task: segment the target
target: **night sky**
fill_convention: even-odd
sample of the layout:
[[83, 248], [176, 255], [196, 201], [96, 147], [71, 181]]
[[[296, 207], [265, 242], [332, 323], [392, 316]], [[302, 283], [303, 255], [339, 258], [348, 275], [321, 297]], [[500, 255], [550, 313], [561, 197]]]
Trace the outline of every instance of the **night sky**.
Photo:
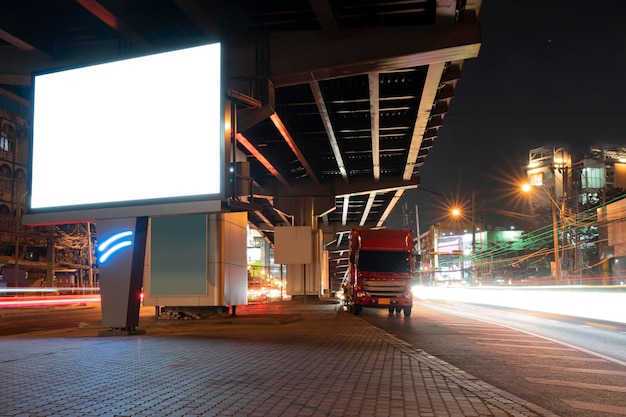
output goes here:
[[[486, 206], [516, 211], [522, 210], [514, 196], [517, 181], [524, 176], [529, 150], [538, 147], [564, 146], [575, 152], [584, 152], [592, 145], [626, 145], [626, 5], [618, 0], [595, 2], [576, 0], [521, 1], [517, 0], [484, 0], [479, 15], [482, 34], [482, 46], [478, 57], [465, 61], [455, 95], [438, 137], [421, 171], [421, 188], [430, 191], [410, 190], [388, 219], [388, 228], [402, 227], [403, 206], [407, 206], [409, 222], [415, 223], [415, 208], [417, 204], [422, 234], [433, 222], [446, 220], [447, 212], [445, 206], [457, 201], [470, 201], [473, 190], [477, 202]], [[509, 221], [506, 217], [485, 214], [485, 222], [500, 226]]]

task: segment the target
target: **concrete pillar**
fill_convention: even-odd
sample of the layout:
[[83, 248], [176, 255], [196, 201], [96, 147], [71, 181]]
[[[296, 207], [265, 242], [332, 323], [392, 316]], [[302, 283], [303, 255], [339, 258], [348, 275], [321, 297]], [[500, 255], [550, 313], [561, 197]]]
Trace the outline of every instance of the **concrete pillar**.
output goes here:
[[[319, 298], [322, 294], [323, 289], [327, 287], [322, 284], [323, 275], [327, 270], [327, 266], [322, 264], [326, 261], [323, 250], [323, 234], [317, 227], [317, 214], [327, 210], [329, 202], [328, 198], [304, 197], [300, 198], [280, 198], [279, 209], [288, 213], [294, 213], [294, 228], [286, 227], [276, 235], [275, 263], [287, 264], [287, 292], [296, 298]], [[294, 262], [293, 259], [304, 258], [299, 254], [294, 253], [301, 250], [311, 251], [305, 256], [306, 262]], [[298, 229], [291, 233], [289, 229]], [[307, 229], [309, 233], [302, 233]]]

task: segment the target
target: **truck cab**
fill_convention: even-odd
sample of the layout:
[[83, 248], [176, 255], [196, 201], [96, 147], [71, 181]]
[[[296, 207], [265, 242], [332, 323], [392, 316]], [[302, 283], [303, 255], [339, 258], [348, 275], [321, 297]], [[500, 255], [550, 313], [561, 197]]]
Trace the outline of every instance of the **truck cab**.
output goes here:
[[344, 287], [346, 304], [349, 310], [356, 315], [360, 314], [364, 308], [387, 308], [390, 314], [404, 312], [405, 317], [409, 317], [412, 311], [413, 299], [412, 293], [413, 253], [413, 235], [411, 230], [369, 229], [355, 229], [351, 231], [350, 242], [349, 267], [349, 282]]

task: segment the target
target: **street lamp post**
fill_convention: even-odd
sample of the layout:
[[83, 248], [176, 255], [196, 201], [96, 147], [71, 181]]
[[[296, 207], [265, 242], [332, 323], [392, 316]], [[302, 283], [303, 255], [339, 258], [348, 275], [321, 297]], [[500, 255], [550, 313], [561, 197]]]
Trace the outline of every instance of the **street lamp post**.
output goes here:
[[[561, 210], [556, 201], [556, 194], [555, 187], [552, 187], [549, 193], [545, 187], [540, 187], [546, 194], [550, 200], [552, 219], [554, 254], [554, 277], [558, 282], [562, 277], [562, 271], [560, 257], [560, 253], [558, 231], [557, 209]], [[529, 184], [523, 184], [521, 189], [525, 192], [531, 191], [533, 187]]]
[[[476, 215], [475, 196], [475, 190], [472, 190], [471, 199], [471, 206], [470, 211], [471, 219], [472, 239], [470, 257], [471, 255], [471, 275], [473, 284], [478, 284], [478, 271], [477, 267], [476, 244], [476, 224], [475, 220]], [[458, 218], [464, 215], [459, 207], [455, 207], [451, 209], [451, 213], [452, 217]]]
[[475, 192], [476, 191], [472, 190], [471, 222], [472, 232], [472, 253], [471, 251], [472, 259], [472, 273], [474, 284], [477, 284], [478, 278], [476, 262], [476, 240], [475, 209]]
[[557, 218], [557, 208], [556, 204], [554, 200], [554, 188], [551, 188], [553, 196], [550, 196], [551, 202], [552, 219], [553, 231], [554, 251], [555, 273], [555, 279], [560, 280], [562, 276], [561, 267], [560, 254], [558, 233]]

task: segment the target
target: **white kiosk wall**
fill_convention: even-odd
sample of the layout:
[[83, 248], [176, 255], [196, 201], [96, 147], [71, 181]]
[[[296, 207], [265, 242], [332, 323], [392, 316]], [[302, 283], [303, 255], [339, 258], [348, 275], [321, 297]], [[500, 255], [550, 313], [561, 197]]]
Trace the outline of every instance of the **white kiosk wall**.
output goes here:
[[210, 306], [243, 305], [247, 304], [247, 272], [246, 239], [247, 213], [218, 213], [160, 217], [151, 218], [148, 236], [147, 253], [144, 270], [144, 304], [158, 306]]

